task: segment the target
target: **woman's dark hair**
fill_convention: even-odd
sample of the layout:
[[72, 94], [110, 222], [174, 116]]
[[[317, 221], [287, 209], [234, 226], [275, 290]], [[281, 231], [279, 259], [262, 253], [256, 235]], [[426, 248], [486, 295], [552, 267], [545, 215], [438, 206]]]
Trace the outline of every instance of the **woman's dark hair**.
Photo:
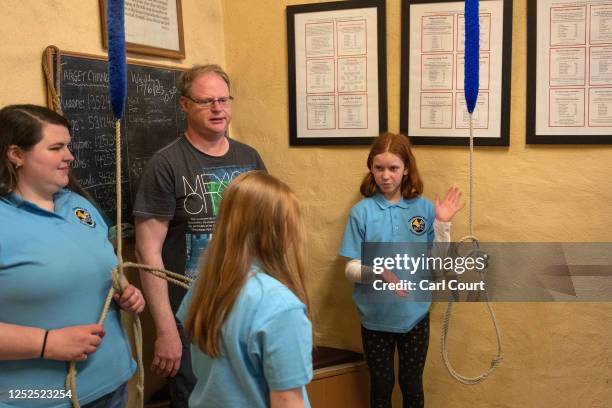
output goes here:
[[[14, 145], [25, 151], [31, 150], [42, 138], [42, 129], [45, 124], [51, 124], [63, 126], [70, 132], [71, 130], [69, 121], [59, 113], [45, 107], [27, 104], [21, 105], [10, 105], [0, 109], [0, 197], [14, 190], [17, 185], [17, 172], [14, 164], [9, 161], [8, 156], [9, 147]], [[80, 194], [84, 193], [72, 175], [69, 175], [69, 188]]]
[[406, 169], [408, 169], [408, 174], [402, 178], [401, 189], [402, 197], [408, 199], [416, 197], [423, 193], [423, 183], [419, 175], [414, 156], [411, 149], [411, 144], [408, 137], [402, 134], [384, 133], [377, 137], [371, 147], [367, 162], [367, 167], [370, 170], [363, 180], [360, 189], [361, 194], [366, 197], [370, 197], [376, 194], [378, 190], [372, 171], [373, 160], [376, 155], [388, 152], [396, 155], [402, 160]]

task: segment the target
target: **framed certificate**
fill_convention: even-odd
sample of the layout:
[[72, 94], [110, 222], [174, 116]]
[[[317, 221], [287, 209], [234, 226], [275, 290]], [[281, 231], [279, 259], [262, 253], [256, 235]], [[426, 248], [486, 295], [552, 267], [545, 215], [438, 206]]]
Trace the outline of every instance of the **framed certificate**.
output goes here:
[[[185, 59], [185, 52], [182, 17], [181, 0], [125, 0], [124, 4], [125, 16], [125, 27], [126, 47], [127, 51], [143, 54], [178, 59]], [[99, 0], [102, 26], [103, 47], [107, 49], [106, 4], [106, 0]]]
[[[408, 134], [414, 144], [443, 145], [469, 145], [469, 119], [464, 94], [464, 50], [465, 30], [464, 1], [454, 2], [434, 0], [402, 0], [402, 60], [401, 75], [400, 128], [402, 132]], [[512, 0], [491, 0], [479, 2], [480, 36], [479, 94], [473, 116], [474, 141], [476, 145], [509, 146], [512, 15]]]
[[370, 144], [374, 137], [387, 130], [385, 12], [384, 1], [374, 0], [359, 0], [288, 6], [287, 11], [290, 145], [335, 145]]
[[612, 144], [612, 30], [612, 4], [600, 1], [534, 0], [528, 3], [528, 60], [527, 115], [526, 138], [528, 144]]

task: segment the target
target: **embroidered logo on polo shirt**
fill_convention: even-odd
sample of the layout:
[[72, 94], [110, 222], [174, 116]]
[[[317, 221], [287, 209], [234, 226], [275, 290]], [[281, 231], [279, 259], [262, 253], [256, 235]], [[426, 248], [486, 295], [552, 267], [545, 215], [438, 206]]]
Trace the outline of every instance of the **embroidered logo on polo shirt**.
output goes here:
[[92, 228], [94, 228], [96, 225], [95, 221], [92, 219], [91, 215], [88, 211], [84, 209], [79, 207], [75, 207], [74, 209], [74, 213], [81, 223], [88, 226]]
[[410, 227], [413, 233], [417, 235], [422, 235], [426, 230], [426, 221], [423, 217], [419, 216], [416, 216], [410, 219]]

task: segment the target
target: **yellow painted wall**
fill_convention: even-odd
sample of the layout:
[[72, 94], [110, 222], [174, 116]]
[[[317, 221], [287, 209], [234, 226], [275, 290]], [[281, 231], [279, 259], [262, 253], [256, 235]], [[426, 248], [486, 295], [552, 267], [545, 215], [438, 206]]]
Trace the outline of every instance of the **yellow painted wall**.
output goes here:
[[[0, 72], [3, 78], [0, 95], [0, 106], [15, 103], [29, 103], [46, 104], [46, 91], [40, 62], [44, 48], [49, 45], [55, 45], [64, 50], [100, 55], [106, 55], [102, 45], [102, 39], [98, 0], [3, 0], [0, 18], [0, 37], [2, 41], [0, 47]], [[182, 61], [163, 58], [137, 56], [128, 53], [128, 58], [145, 60], [168, 65], [190, 66], [196, 63], [216, 62], [224, 65], [225, 61], [224, 39], [221, 0], [206, 0], [206, 7], [202, 7], [202, 2], [198, 0], [182, 0], [183, 20], [185, 29], [186, 59]]]
[[[222, 0], [223, 7], [227, 68], [233, 79], [235, 97], [233, 135], [259, 149], [271, 173], [290, 183], [301, 199], [308, 227], [311, 280], [310, 288], [317, 318], [317, 331], [320, 344], [357, 349], [361, 348], [358, 318], [351, 300], [351, 288], [342, 275], [343, 263], [335, 256], [349, 209], [359, 199], [358, 187], [365, 170], [367, 147], [288, 147], [287, 57], [285, 9], [287, 5], [314, 2], [306, 0], [289, 1], [273, 0], [244, 1]], [[475, 232], [482, 241], [612, 242], [612, 146], [525, 146], [526, 65], [526, 0], [514, 0], [510, 148], [477, 148], [476, 160]], [[577, 304], [495, 303], [494, 307], [502, 330], [504, 359], [502, 367], [483, 384], [471, 387], [460, 385], [449, 377], [440, 358], [440, 327], [445, 304], [433, 305], [430, 351], [425, 374], [427, 407], [605, 407], [612, 398], [612, 303]], [[484, 304], [461, 304], [456, 306], [450, 334], [450, 356], [459, 371], [474, 376], [486, 368], [495, 349], [493, 332]], [[467, 190], [467, 148], [415, 147], [418, 164], [425, 183], [425, 196], [431, 199], [454, 183]], [[387, 51], [389, 130], [399, 130], [401, 0], [387, 0]], [[465, 210], [453, 224], [453, 237], [458, 238], [467, 234], [467, 215]]]

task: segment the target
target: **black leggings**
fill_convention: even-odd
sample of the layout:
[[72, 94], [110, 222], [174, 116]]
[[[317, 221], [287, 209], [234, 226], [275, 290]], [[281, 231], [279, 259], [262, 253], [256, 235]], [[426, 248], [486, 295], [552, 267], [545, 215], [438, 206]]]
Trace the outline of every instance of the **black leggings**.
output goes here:
[[371, 392], [371, 408], [392, 408], [392, 393], [394, 385], [394, 357], [396, 344], [399, 352], [399, 382], [403, 398], [403, 408], [422, 408], [424, 404], [424, 396], [422, 378], [429, 342], [429, 313], [412, 329], [406, 333], [397, 333], [368, 330], [362, 326], [362, 335], [363, 347], [370, 374]]

